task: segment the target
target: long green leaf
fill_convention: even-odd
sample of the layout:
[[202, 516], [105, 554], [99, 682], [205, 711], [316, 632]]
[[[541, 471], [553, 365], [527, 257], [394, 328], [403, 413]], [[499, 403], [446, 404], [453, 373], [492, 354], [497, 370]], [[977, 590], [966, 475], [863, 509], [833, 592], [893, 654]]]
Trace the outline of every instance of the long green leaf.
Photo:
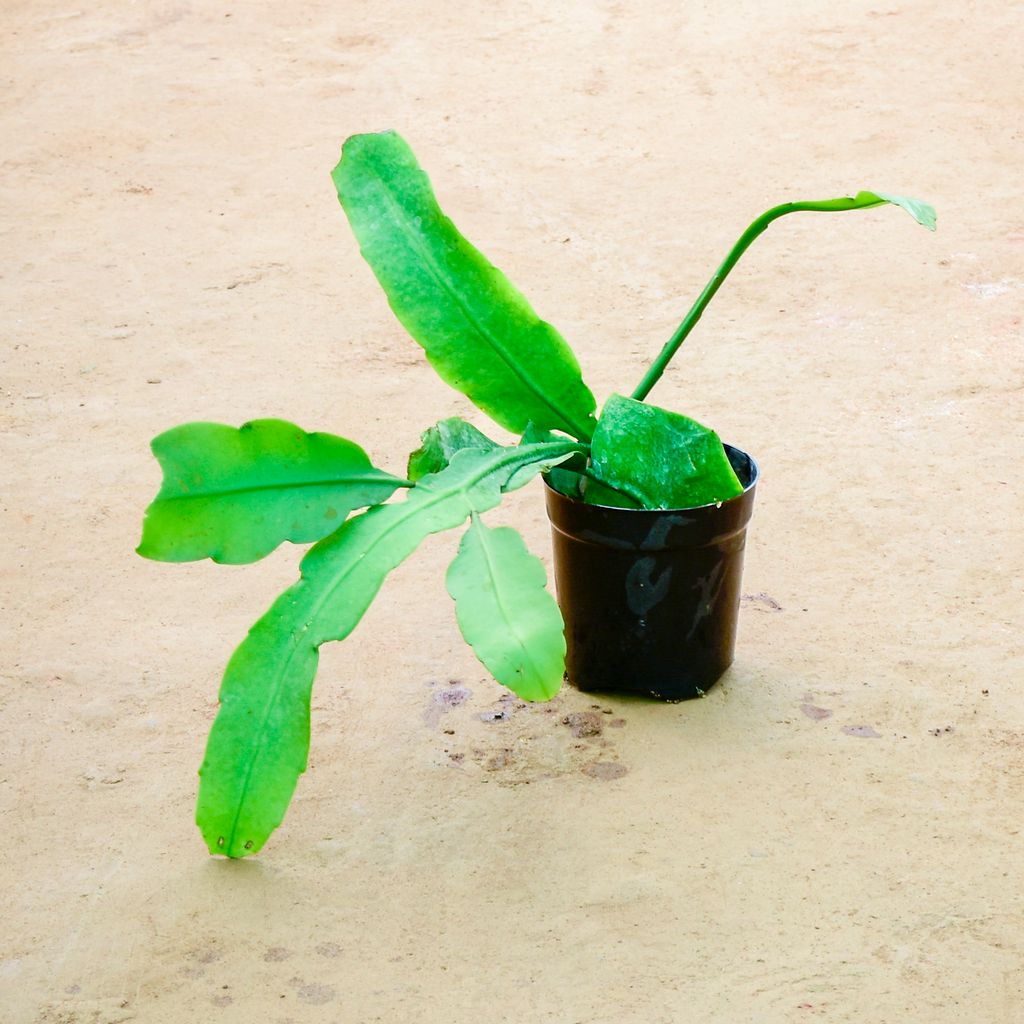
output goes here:
[[260, 419], [245, 424], [240, 428], [214, 423], [186, 423], [156, 437], [151, 447], [163, 470], [163, 482], [157, 497], [147, 510], [138, 554], [155, 560], [182, 562], [210, 557], [215, 562], [231, 564], [254, 562], [274, 550], [281, 542], [311, 543], [335, 531], [353, 509], [386, 501], [403, 481], [373, 466], [363, 449], [351, 441], [325, 433], [307, 433], [286, 420]]
[[594, 426], [595, 399], [583, 381], [575, 355], [555, 329], [538, 317], [521, 293], [462, 235], [438, 205], [429, 181], [406, 142], [394, 132], [353, 136], [347, 140], [332, 176], [342, 205], [365, 258], [383, 288], [399, 321], [423, 348], [438, 374], [504, 427], [521, 434], [531, 420], [539, 427], [558, 429], [582, 440], [589, 439]]
[[496, 507], [504, 490], [527, 481], [526, 467], [538, 473], [582, 449], [577, 443], [569, 442], [459, 452], [444, 471], [421, 479], [403, 501], [376, 507], [347, 521], [337, 532], [312, 548], [302, 562], [302, 578], [286, 591], [254, 627], [230, 660], [221, 688], [221, 707], [212, 728], [202, 769], [196, 820], [211, 852], [237, 858], [256, 852], [281, 821], [308, 755], [310, 692], [316, 668], [318, 647], [327, 641], [344, 639], [356, 626], [387, 575], [430, 534], [459, 525], [473, 513]]
[[[601, 482], [633, 497], [646, 509], [684, 509], [722, 501], [742, 493], [742, 487], [716, 434], [692, 419], [651, 405], [615, 395], [606, 403], [594, 435], [591, 451], [591, 473]], [[588, 492], [588, 501], [598, 503]]]
[[462, 634], [494, 678], [526, 701], [548, 700], [557, 693], [563, 680], [566, 647], [564, 625], [557, 603], [546, 589], [547, 576], [543, 563], [528, 551], [518, 531], [507, 527], [490, 529], [475, 514], [446, 576], [447, 589], [455, 601], [457, 618]]

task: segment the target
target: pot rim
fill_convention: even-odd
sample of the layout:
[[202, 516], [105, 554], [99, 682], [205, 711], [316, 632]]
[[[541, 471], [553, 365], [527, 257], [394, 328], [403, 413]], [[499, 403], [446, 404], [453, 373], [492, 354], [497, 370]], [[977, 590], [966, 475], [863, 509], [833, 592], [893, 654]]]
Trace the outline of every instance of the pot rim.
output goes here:
[[748, 493], [756, 487], [760, 476], [760, 469], [755, 459], [744, 450], [730, 444], [722, 442], [727, 454], [734, 452], [743, 457], [750, 465], [750, 478], [740, 494], [721, 502], [712, 502], [699, 506], [690, 506], [682, 508], [652, 509], [635, 509], [584, 502], [565, 494], [552, 486], [548, 478], [548, 472], [540, 474], [545, 487], [560, 498], [575, 505], [583, 505], [592, 509], [603, 509], [617, 513], [649, 515], [660, 515], [670, 513], [679, 513], [722, 508], [743, 500]]

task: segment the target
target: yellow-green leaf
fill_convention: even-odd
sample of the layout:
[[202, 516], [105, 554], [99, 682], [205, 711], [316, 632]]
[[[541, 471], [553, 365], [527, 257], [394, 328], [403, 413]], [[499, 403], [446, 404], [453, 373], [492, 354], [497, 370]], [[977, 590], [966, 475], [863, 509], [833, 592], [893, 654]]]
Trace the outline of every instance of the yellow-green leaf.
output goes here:
[[582, 440], [590, 438], [594, 425], [595, 398], [583, 382], [574, 353], [555, 329], [537, 316], [521, 292], [461, 234], [438, 205], [429, 181], [407, 143], [395, 131], [351, 136], [344, 145], [342, 156], [332, 175], [340, 200], [363, 254], [386, 294], [392, 310], [443, 379], [507, 429], [521, 434], [531, 420], [538, 427], [561, 430]]
[[548, 700], [558, 692], [564, 675], [566, 647], [564, 625], [557, 603], [546, 588], [547, 576], [543, 563], [528, 551], [520, 534], [510, 527], [488, 528], [475, 514], [447, 574], [447, 589], [456, 603], [457, 618], [462, 634], [493, 677], [526, 701]]
[[176, 562], [210, 558], [217, 563], [237, 564], [257, 561], [283, 542], [311, 543], [335, 531], [353, 509], [385, 502], [403, 481], [373, 466], [363, 449], [351, 441], [326, 433], [308, 433], [284, 420], [264, 419], [250, 422], [239, 428], [213, 423], [188, 423], [155, 437], [152, 448], [165, 474], [159, 493], [146, 512], [138, 553], [150, 559]]

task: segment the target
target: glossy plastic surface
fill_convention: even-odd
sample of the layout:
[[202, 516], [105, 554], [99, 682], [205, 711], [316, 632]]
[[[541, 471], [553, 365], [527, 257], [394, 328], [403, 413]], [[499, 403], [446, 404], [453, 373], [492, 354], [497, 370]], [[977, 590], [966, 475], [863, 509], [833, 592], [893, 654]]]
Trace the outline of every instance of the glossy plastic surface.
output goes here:
[[583, 504], [546, 486], [547, 511], [552, 525], [557, 596], [566, 625], [568, 680], [583, 691], [614, 691], [646, 694], [666, 700], [681, 700], [703, 695], [732, 664], [737, 629], [746, 528], [752, 512], [758, 469], [749, 455], [726, 444], [725, 450], [744, 488], [743, 494], [721, 504], [682, 510], [650, 511], [621, 509]]

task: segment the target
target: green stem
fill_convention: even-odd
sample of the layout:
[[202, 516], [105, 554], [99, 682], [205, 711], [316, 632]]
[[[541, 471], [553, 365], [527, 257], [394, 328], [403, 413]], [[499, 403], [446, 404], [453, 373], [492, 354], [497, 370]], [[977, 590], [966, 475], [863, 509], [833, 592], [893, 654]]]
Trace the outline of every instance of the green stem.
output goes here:
[[732, 248], [724, 261], [700, 294], [694, 304], [633, 393], [631, 398], [642, 401], [661, 377], [666, 367], [690, 332], [699, 320], [705, 309], [729, 273], [746, 250], [757, 237], [764, 232], [771, 222], [789, 213], [804, 211], [836, 212], [884, 205], [888, 201], [869, 193], [870, 197], [847, 197], [823, 201], [811, 201], [787, 203], [771, 208], [753, 221]]

